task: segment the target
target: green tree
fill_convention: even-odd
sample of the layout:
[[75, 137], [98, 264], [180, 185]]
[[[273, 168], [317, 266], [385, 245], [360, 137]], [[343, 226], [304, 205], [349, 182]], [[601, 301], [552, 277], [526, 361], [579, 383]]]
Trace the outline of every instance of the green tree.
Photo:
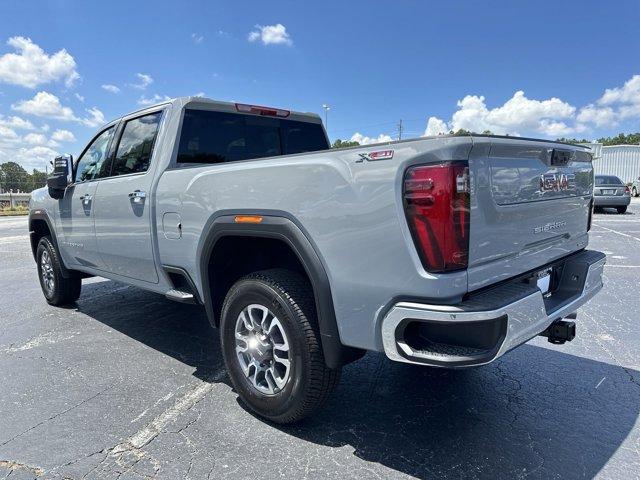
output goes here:
[[345, 140], [345, 141], [338, 139], [332, 144], [331, 148], [346, 148], [358, 146], [360, 145], [360, 143], [356, 141], [349, 141]]
[[583, 138], [584, 139], [580, 140], [575, 138], [568, 138], [563, 137], [555, 139], [558, 142], [575, 144], [580, 143], [591, 143], [591, 141]]
[[[452, 129], [449, 133], [451, 135], [458, 136], [462, 136], [477, 135], [477, 133], [475, 132], [464, 129], [458, 129], [455, 133]], [[493, 135], [493, 132], [489, 130], [485, 130], [480, 134], [485, 135]]]
[[25, 169], [15, 162], [6, 162], [1, 164], [0, 165], [0, 185], [4, 191], [31, 191], [31, 185], [30, 176]]
[[36, 169], [35, 168], [30, 176], [31, 184], [31, 191], [42, 187], [46, 185], [47, 174]]
[[640, 144], [640, 132], [635, 133], [631, 133], [626, 135], [623, 132], [614, 137], [605, 137], [598, 139], [598, 143], [601, 143], [606, 146], [611, 145], [636, 145]]

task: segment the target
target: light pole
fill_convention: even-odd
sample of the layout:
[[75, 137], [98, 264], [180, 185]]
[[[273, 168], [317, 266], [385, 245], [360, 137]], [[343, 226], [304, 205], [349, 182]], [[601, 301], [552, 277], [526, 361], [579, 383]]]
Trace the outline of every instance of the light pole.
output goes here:
[[328, 133], [328, 111], [330, 110], [330, 106], [327, 104], [323, 104], [322, 107], [325, 111], [325, 128], [327, 131]]

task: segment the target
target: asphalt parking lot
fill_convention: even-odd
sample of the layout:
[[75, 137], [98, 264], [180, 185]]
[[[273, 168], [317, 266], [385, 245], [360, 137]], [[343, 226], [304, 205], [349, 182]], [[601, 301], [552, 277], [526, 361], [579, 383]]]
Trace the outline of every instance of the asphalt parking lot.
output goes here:
[[86, 280], [76, 308], [61, 309], [48, 306], [42, 297], [28, 240], [26, 218], [0, 218], [0, 478], [267, 478], [545, 478], [640, 478], [640, 288], [640, 202], [635, 198], [627, 214], [595, 214], [590, 247], [607, 252], [605, 287], [599, 296], [578, 312], [578, 338], [562, 347], [549, 344], [540, 336], [488, 366], [468, 370], [446, 371], [392, 363], [381, 354], [371, 354], [345, 368], [340, 385], [325, 409], [300, 425], [283, 427], [266, 424], [243, 409], [225, 376], [216, 330], [210, 328], [202, 309], [173, 303], [160, 296], [98, 278]]

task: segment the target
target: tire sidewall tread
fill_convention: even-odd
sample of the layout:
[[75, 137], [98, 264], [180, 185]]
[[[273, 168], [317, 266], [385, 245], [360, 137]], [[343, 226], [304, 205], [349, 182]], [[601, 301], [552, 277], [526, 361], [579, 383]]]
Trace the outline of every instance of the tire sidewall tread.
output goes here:
[[[281, 269], [271, 269], [250, 274], [237, 281], [228, 292], [222, 308], [220, 331], [223, 355], [232, 384], [245, 404], [255, 413], [277, 423], [290, 423], [298, 421], [318, 409], [326, 400], [338, 382], [340, 370], [330, 369], [325, 365], [315, 311], [315, 303], [311, 287], [306, 278], [294, 272]], [[260, 303], [269, 308], [279, 319], [285, 329], [292, 352], [290, 378], [282, 391], [269, 396], [260, 393], [251, 385], [242, 371], [235, 353], [235, 324], [240, 311], [250, 303]]]
[[[66, 278], [62, 275], [62, 270], [61, 261], [56, 248], [52, 241], [50, 236], [43, 236], [39, 241], [36, 252], [36, 257], [38, 277], [43, 294], [47, 302], [51, 305], [57, 306], [66, 305], [75, 302], [79, 297], [81, 290], [81, 279], [76, 277]], [[50, 257], [53, 269], [54, 279], [54, 290], [49, 296], [43, 284], [41, 268], [41, 254], [46, 250]]]

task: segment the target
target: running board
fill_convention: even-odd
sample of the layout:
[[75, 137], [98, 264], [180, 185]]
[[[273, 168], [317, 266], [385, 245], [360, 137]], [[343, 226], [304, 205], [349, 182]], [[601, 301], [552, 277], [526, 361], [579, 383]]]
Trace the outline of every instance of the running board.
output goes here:
[[185, 292], [174, 289], [166, 291], [165, 296], [167, 299], [183, 303], [192, 304], [197, 304], [197, 301], [192, 293]]

